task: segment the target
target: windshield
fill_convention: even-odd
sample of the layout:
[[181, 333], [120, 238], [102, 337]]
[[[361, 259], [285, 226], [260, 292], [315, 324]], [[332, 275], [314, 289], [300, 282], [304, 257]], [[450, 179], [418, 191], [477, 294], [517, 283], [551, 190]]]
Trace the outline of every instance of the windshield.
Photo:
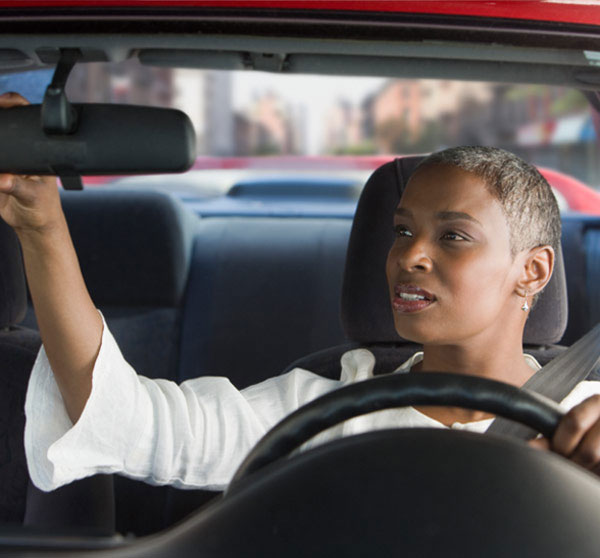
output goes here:
[[[117, 64], [80, 64], [72, 71], [67, 90], [71, 101], [145, 104], [180, 108], [193, 120], [197, 138], [198, 157], [193, 171], [168, 182], [167, 188], [191, 196], [213, 196], [228, 192], [240, 182], [267, 177], [285, 180], [306, 176], [317, 180], [327, 176], [349, 181], [352, 187], [363, 184], [373, 169], [395, 156], [435, 151], [453, 145], [489, 145], [508, 149], [543, 169], [556, 194], [561, 210], [600, 214], [600, 167], [595, 123], [598, 118], [581, 92], [563, 87], [455, 81], [271, 74], [262, 72], [223, 71], [148, 67], [130, 61]], [[2, 75], [2, 90], [18, 90], [34, 102], [40, 102], [52, 70]], [[86, 177], [87, 185], [115, 184], [164, 188], [164, 181], [157, 177]]]

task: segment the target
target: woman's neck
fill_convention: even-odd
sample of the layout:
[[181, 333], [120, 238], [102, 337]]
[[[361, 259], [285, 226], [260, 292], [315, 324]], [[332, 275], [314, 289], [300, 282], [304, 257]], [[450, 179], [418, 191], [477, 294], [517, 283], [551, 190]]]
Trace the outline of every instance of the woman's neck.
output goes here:
[[[511, 340], [506, 335], [500, 340], [494, 343], [477, 343], [473, 342], [451, 345], [425, 345], [423, 351], [423, 360], [412, 368], [410, 372], [446, 372], [470, 375], [501, 381], [520, 387], [536, 372], [527, 364], [523, 356], [522, 346], [520, 338]], [[449, 407], [416, 407], [419, 411], [439, 421], [448, 426], [456, 422], [462, 423], [483, 420], [493, 416], [483, 412]]]

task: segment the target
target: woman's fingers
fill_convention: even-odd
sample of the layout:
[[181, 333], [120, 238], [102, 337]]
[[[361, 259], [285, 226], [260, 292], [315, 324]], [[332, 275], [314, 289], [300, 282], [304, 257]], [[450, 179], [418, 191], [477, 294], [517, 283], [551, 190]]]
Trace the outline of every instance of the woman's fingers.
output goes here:
[[551, 441], [551, 449], [556, 452], [572, 460], [582, 466], [589, 469], [596, 469], [600, 464], [600, 395], [594, 395], [571, 409], [562, 419]]
[[[5, 194], [9, 194], [18, 198], [23, 188], [24, 181], [28, 181], [30, 177], [24, 176], [19, 176], [7, 173], [2, 173], [0, 176], [0, 193]], [[0, 95], [0, 108], [6, 109], [18, 106], [24, 106], [29, 105], [29, 101], [19, 94], [14, 92], [8, 92]]]
[[568, 458], [572, 454], [582, 441], [587, 432], [600, 418], [600, 395], [595, 395], [585, 400], [581, 403], [570, 410], [562, 419], [552, 439], [552, 449]]
[[8, 194], [24, 203], [31, 201], [33, 188], [39, 188], [39, 184], [43, 182], [39, 177], [33, 177], [22, 175], [4, 174], [0, 174], [0, 193]]
[[[0, 217], [18, 231], [40, 231], [63, 221], [56, 180], [54, 176], [18, 175], [3, 172], [0, 176]], [[8, 109], [13, 107], [30, 105], [26, 98], [17, 93], [10, 92], [0, 95], [0, 109]]]
[[531, 440], [528, 442], [529, 446], [533, 447], [537, 449], [546, 450], [550, 450], [550, 441], [546, 438], [538, 438]]
[[562, 418], [552, 439], [540, 438], [529, 441], [529, 446], [539, 449], [551, 450], [569, 459], [585, 468], [600, 474], [600, 395], [594, 395], [573, 408]]
[[16, 176], [11, 174], [0, 174], [0, 192], [7, 194], [12, 193], [15, 188], [16, 184]]
[[583, 467], [592, 470], [597, 470], [600, 466], [600, 420], [598, 420], [592, 427], [587, 430], [580, 442], [570, 456], [571, 460]]
[[25, 106], [30, 104], [29, 101], [19, 94], [15, 92], [6, 92], [0, 96], [0, 108], [10, 108], [16, 106]]

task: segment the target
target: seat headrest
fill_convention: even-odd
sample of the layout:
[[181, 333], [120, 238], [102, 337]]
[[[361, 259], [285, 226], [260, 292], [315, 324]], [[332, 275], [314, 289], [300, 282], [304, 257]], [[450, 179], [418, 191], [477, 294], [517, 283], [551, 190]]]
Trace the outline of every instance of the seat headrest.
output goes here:
[[[389, 298], [385, 270], [387, 254], [394, 240], [393, 225], [393, 215], [409, 177], [424, 156], [411, 156], [386, 163], [375, 171], [368, 180], [358, 204], [349, 241], [342, 294], [342, 321], [345, 333], [350, 340], [361, 343], [395, 343], [401, 340], [395, 329]], [[567, 295], [565, 274], [562, 253], [559, 249], [553, 275], [531, 312], [524, 331], [524, 344], [543, 345], [555, 343], [561, 339], [567, 324]]]
[[24, 318], [27, 307], [27, 296], [26, 283], [20, 247], [16, 234], [9, 225], [0, 218], [0, 328], [3, 329], [18, 323]]
[[89, 189], [82, 192], [61, 192], [61, 200], [86, 283], [94, 302], [99, 306], [163, 306], [170, 307], [177, 306], [182, 299], [187, 279], [193, 234], [198, 219], [177, 200], [164, 193], [149, 191]]

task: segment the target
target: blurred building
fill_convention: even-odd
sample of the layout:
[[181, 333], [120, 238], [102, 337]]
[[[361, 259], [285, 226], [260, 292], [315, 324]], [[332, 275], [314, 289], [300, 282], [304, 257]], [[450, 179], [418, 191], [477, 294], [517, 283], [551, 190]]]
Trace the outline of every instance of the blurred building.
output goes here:
[[133, 104], [161, 106], [171, 106], [173, 99], [173, 70], [169, 68], [158, 68], [141, 65], [133, 61], [127, 61], [120, 64], [110, 64], [93, 63], [76, 65], [70, 74], [67, 86], [67, 92], [71, 100], [77, 102], [107, 102]]
[[583, 94], [576, 90], [561, 87], [527, 86], [498, 86], [498, 97], [494, 111], [503, 117], [503, 122], [497, 122], [498, 126], [510, 127], [500, 145], [518, 154], [527, 160], [537, 165], [560, 169], [588, 184], [597, 187], [600, 183], [600, 161], [597, 155], [597, 138], [594, 112]]
[[354, 147], [362, 144], [365, 138], [363, 121], [364, 119], [364, 113], [361, 107], [353, 105], [346, 100], [340, 99], [330, 108], [325, 117], [324, 148], [325, 152], [332, 153], [338, 153], [347, 152]]
[[489, 84], [441, 80], [390, 80], [364, 104], [371, 113], [367, 118], [368, 125], [372, 128], [375, 141], [379, 152], [392, 153], [433, 150], [445, 144], [472, 143], [486, 143], [487, 137], [474, 137], [472, 141], [467, 141], [467, 137], [484, 135], [485, 128], [482, 124], [489, 116], [488, 110], [489, 102], [493, 95], [493, 86]]
[[173, 105], [187, 113], [194, 125], [197, 137], [197, 149], [200, 154], [219, 156], [229, 156], [235, 154], [235, 118], [232, 106], [231, 73], [226, 72], [177, 69], [172, 72], [175, 92]]
[[291, 149], [291, 133], [285, 107], [282, 100], [273, 92], [269, 92], [256, 98], [254, 105], [251, 109], [251, 117], [256, 126], [253, 131], [254, 131], [253, 143], [258, 154], [265, 153], [290, 153]]
[[302, 152], [306, 142], [306, 108], [302, 106], [293, 107], [287, 104], [274, 92], [268, 92], [255, 95], [251, 103], [242, 113], [235, 116], [235, 136], [236, 154], [241, 155], [263, 155], [296, 154]]

